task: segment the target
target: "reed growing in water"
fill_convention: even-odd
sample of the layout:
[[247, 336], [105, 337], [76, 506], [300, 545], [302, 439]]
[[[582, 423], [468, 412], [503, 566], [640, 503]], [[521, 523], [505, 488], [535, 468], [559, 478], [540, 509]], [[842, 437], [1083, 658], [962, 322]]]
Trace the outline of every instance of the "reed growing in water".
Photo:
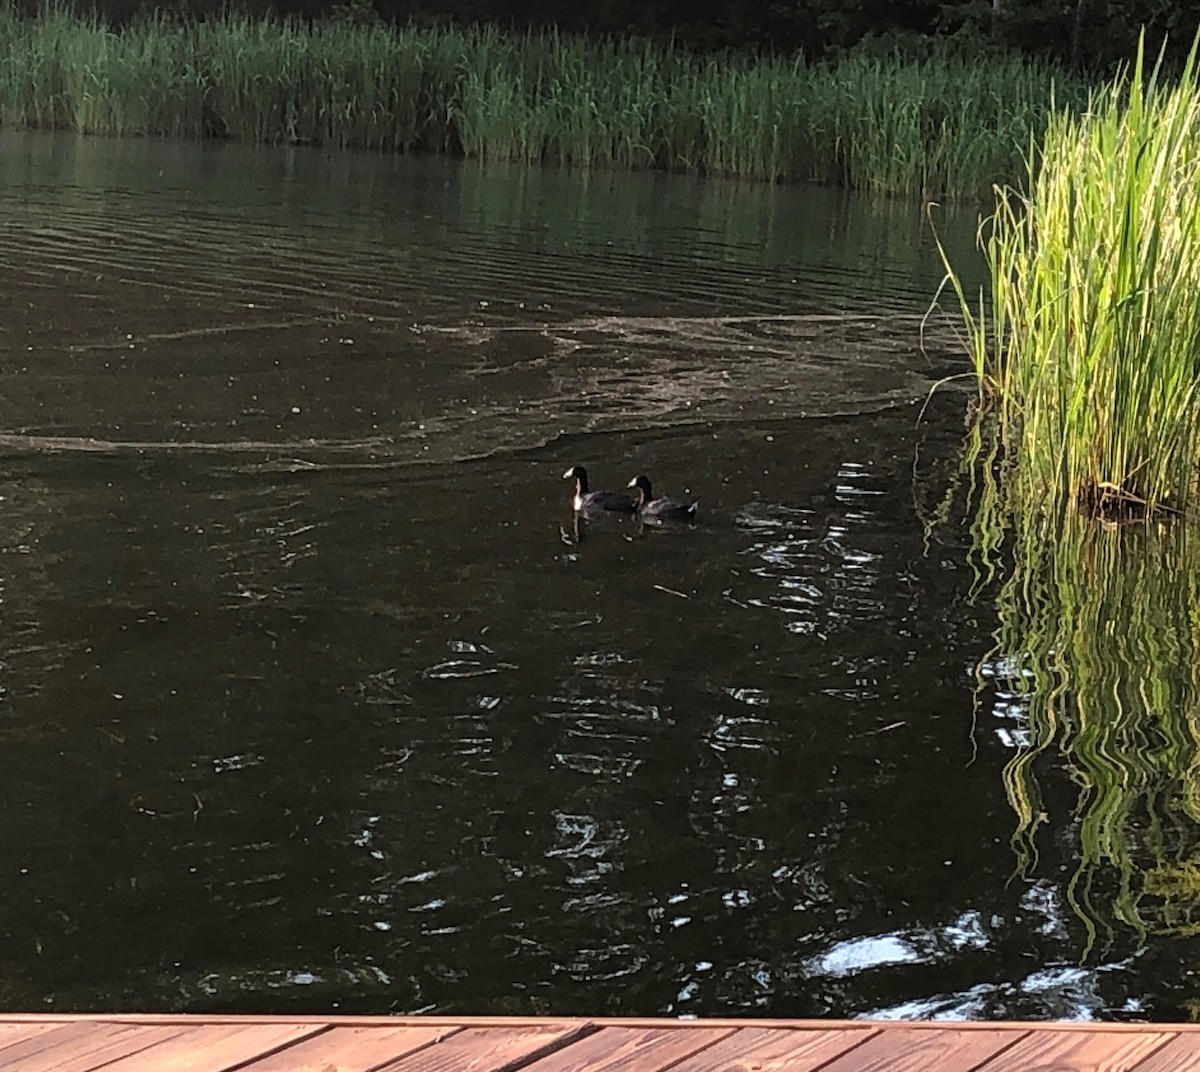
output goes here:
[[819, 66], [789, 57], [728, 54], [704, 56], [635, 39], [595, 41], [552, 33], [512, 34], [485, 28], [391, 26], [334, 20], [318, 23], [234, 15], [198, 22], [152, 15], [116, 32], [94, 18], [50, 5], [29, 19], [0, 3], [0, 121], [7, 125], [59, 128], [106, 135], [218, 136], [265, 143], [303, 143], [397, 151], [455, 152], [488, 159], [691, 171], [777, 181], [820, 181], [894, 193], [973, 196], [1019, 173], [1022, 147], [1040, 135], [1051, 113], [1052, 92], [1082, 100], [1083, 88], [1047, 66], [1017, 57], [965, 60], [947, 52], [920, 60], [856, 54]]
[[983, 450], [1005, 488], [1007, 510], [1055, 519], [1059, 507], [1070, 502], [1110, 517], [1188, 510], [1194, 499], [1200, 448], [1200, 197], [1200, 94], [1196, 83], [1195, 47], [1178, 79], [1166, 80], [1157, 64], [1148, 71], [1142, 46], [1131, 69], [1094, 94], [1084, 111], [1056, 111], [1036, 152], [1031, 147], [1024, 190], [997, 188], [995, 213], [981, 231], [991, 282], [990, 303], [969, 301], [949, 264], [948, 276], [961, 305], [988, 434]]
[[[1143, 42], [1132, 65], [1079, 108], [1056, 110], [1041, 139], [1030, 139], [1021, 188], [996, 187], [994, 214], [981, 225], [980, 242], [991, 278], [986, 293], [970, 297], [947, 260], [947, 282], [957, 297], [979, 394], [965, 449], [978, 591], [994, 592], [998, 619], [994, 650], [980, 663], [980, 697], [994, 692], [998, 712], [1019, 722], [1015, 751], [1004, 772], [1004, 786], [1016, 817], [1013, 845], [1020, 874], [1034, 874], [1042, 850], [1074, 858], [1065, 897], [1087, 929], [1088, 947], [1122, 923], [1136, 934], [1200, 932], [1200, 534], [1194, 525], [1200, 447], [1200, 96], [1196, 76], [1196, 45], [1176, 78], [1146, 60]], [[1075, 788], [1074, 802], [1064, 806], [1063, 786]]]

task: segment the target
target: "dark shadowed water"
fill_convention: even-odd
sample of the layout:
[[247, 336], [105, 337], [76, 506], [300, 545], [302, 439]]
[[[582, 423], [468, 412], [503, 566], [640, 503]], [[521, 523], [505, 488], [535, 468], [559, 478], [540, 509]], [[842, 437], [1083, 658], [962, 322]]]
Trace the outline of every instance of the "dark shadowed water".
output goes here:
[[[965, 394], [944, 391], [917, 423], [930, 384], [963, 367], [944, 339], [920, 351], [920, 320], [942, 273], [921, 207], [830, 193], [648, 175], [569, 174], [414, 159], [0, 134], [0, 743], [0, 1008], [44, 1009], [1186, 1018], [1195, 942], [1119, 933], [1093, 946], [1063, 892], [1076, 864], [1068, 828], [1044, 847], [1035, 872], [1014, 877], [1013, 816], [1001, 775], [1016, 740], [1003, 704], [977, 698], [976, 666], [991, 646], [994, 612], [971, 600], [964, 536], [946, 527], [927, 545], [921, 519], [938, 505], [961, 437]], [[702, 500], [697, 528], [646, 532], [627, 520], [573, 524], [563, 469], [580, 462], [609, 488], [644, 470], [666, 491]], [[975, 218], [941, 216], [952, 249], [970, 249]]]

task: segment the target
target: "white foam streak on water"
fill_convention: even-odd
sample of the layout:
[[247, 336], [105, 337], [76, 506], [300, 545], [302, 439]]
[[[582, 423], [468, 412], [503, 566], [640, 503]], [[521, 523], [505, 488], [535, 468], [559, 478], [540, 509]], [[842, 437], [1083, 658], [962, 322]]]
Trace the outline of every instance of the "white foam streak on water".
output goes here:
[[[0, 445], [12, 449], [135, 452], [206, 450], [266, 454], [295, 471], [324, 465], [427, 463], [526, 449], [561, 435], [770, 417], [862, 412], [922, 397], [938, 373], [920, 346], [927, 296], [923, 274], [897, 270], [873, 247], [890, 246], [925, 269], [937, 261], [926, 225], [914, 207], [884, 202], [873, 226], [862, 227], [863, 208], [832, 195], [676, 179], [664, 213], [659, 179], [625, 175], [587, 186], [583, 204], [575, 179], [511, 171], [298, 153], [285, 155], [166, 142], [131, 143], [7, 133], [0, 169], [0, 277], [7, 344], [25, 358], [0, 370]], [[846, 227], [838, 241], [822, 230], [830, 212]], [[553, 190], [572, 213], [556, 217]], [[339, 167], [354, 186], [337, 188]]]

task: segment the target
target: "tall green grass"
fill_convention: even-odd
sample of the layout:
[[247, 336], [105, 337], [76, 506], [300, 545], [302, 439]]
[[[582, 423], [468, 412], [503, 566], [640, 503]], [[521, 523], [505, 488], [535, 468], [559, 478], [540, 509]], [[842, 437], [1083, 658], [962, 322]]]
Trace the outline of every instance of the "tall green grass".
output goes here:
[[231, 15], [200, 22], [151, 16], [115, 32], [100, 21], [53, 5], [29, 19], [0, 2], [0, 123], [111, 135], [213, 136], [268, 143], [305, 143], [396, 151], [460, 152], [479, 158], [629, 168], [659, 168], [779, 181], [833, 181], [864, 190], [957, 197], [974, 196], [1019, 174], [1022, 148], [1041, 133], [1050, 117], [1052, 95], [1082, 100], [1083, 88], [1045, 65], [1013, 57], [970, 61], [946, 53], [921, 60], [854, 55], [820, 66], [789, 57], [737, 55], [704, 56], [635, 39], [590, 40], [551, 33], [515, 34], [484, 28], [359, 25], [345, 20], [319, 23]]
[[[999, 624], [995, 649], [981, 665], [1024, 712], [1025, 741], [1004, 772], [1005, 788], [1017, 819], [1013, 842], [1020, 872], [1034, 872], [1042, 848], [1071, 849], [1075, 864], [1065, 894], [1093, 939], [1120, 923], [1140, 932], [1190, 933], [1200, 929], [1200, 532], [1195, 524], [1200, 437], [1200, 105], [1195, 46], [1182, 71], [1170, 79], [1140, 48], [1129, 69], [1091, 95], [1084, 108], [1056, 110], [1041, 139], [1030, 139], [1021, 187], [997, 186], [994, 212], [979, 231], [990, 283], [978, 297], [968, 296], [949, 262], [946, 279], [957, 297], [979, 393], [964, 452], [980, 590], [995, 592]], [[1075, 800], [1064, 808], [1062, 787], [1075, 787]], [[1145, 524], [1118, 525], [1133, 516]]]
[[1194, 501], [1200, 445], [1200, 196], [1200, 99], [1193, 51], [1178, 79], [1166, 79], [1157, 66], [1148, 70], [1141, 46], [1131, 69], [1094, 95], [1083, 112], [1059, 111], [1048, 125], [1038, 153], [1030, 152], [1024, 194], [1011, 188], [997, 189], [995, 213], [985, 227], [983, 245], [991, 276], [990, 305], [968, 299], [949, 265], [950, 279], [958, 294], [983, 405], [994, 421], [990, 456], [998, 463], [1010, 510], [1053, 518], [1061, 505], [1077, 501], [1104, 514], [1190, 509]]

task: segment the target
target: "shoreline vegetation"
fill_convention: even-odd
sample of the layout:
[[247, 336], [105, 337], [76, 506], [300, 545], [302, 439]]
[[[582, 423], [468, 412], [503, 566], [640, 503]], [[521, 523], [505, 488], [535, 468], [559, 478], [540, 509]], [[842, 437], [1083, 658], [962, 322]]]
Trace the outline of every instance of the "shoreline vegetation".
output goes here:
[[1087, 85], [1063, 69], [1012, 53], [966, 58], [944, 45], [921, 59], [860, 49], [825, 61], [735, 52], [708, 55], [634, 38], [593, 39], [550, 32], [505, 32], [486, 27], [397, 25], [226, 14], [202, 20], [151, 15], [114, 30], [98, 17], [51, 5], [32, 17], [0, 3], [0, 125], [112, 136], [211, 137], [266, 144], [305, 144], [395, 152], [436, 152], [489, 160], [699, 173], [778, 182], [818, 182], [889, 194], [965, 199], [985, 196], [993, 184], [1016, 181], [1056, 109], [1086, 102]]
[[995, 593], [995, 646], [977, 666], [977, 697], [1003, 711], [1020, 736], [1003, 780], [1016, 820], [1012, 841], [1019, 876], [1035, 875], [1042, 849], [1077, 862], [1063, 893], [1088, 933], [1084, 956], [1109, 953], [1118, 923], [1136, 934], [1200, 934], [1200, 619], [1197, 499], [1200, 494], [1200, 185], [1200, 73], [1197, 69], [1198, 36], [1179, 72], [1147, 58], [1143, 39], [1130, 66], [1091, 94], [1085, 108], [1056, 112], [1018, 184], [996, 188], [994, 210], [980, 228], [980, 245], [989, 270], [987, 286], [970, 295], [941, 250], [977, 390], [955, 494], [964, 493], [977, 595]]
[[957, 299], [978, 385], [981, 428], [968, 461], [999, 489], [988, 501], [1000, 510], [990, 526], [997, 531], [1049, 524], [1056, 531], [1061, 510], [1077, 508], [1105, 520], [1194, 515], [1200, 442], [1200, 213], [1200, 93], [1194, 45], [1178, 78], [1164, 76], [1160, 64], [1148, 65], [1141, 44], [1131, 68], [1092, 94], [1085, 111], [1055, 114], [1020, 189], [997, 188], [995, 210], [980, 240], [991, 278], [987, 296], [968, 296], [947, 260], [947, 280]]

